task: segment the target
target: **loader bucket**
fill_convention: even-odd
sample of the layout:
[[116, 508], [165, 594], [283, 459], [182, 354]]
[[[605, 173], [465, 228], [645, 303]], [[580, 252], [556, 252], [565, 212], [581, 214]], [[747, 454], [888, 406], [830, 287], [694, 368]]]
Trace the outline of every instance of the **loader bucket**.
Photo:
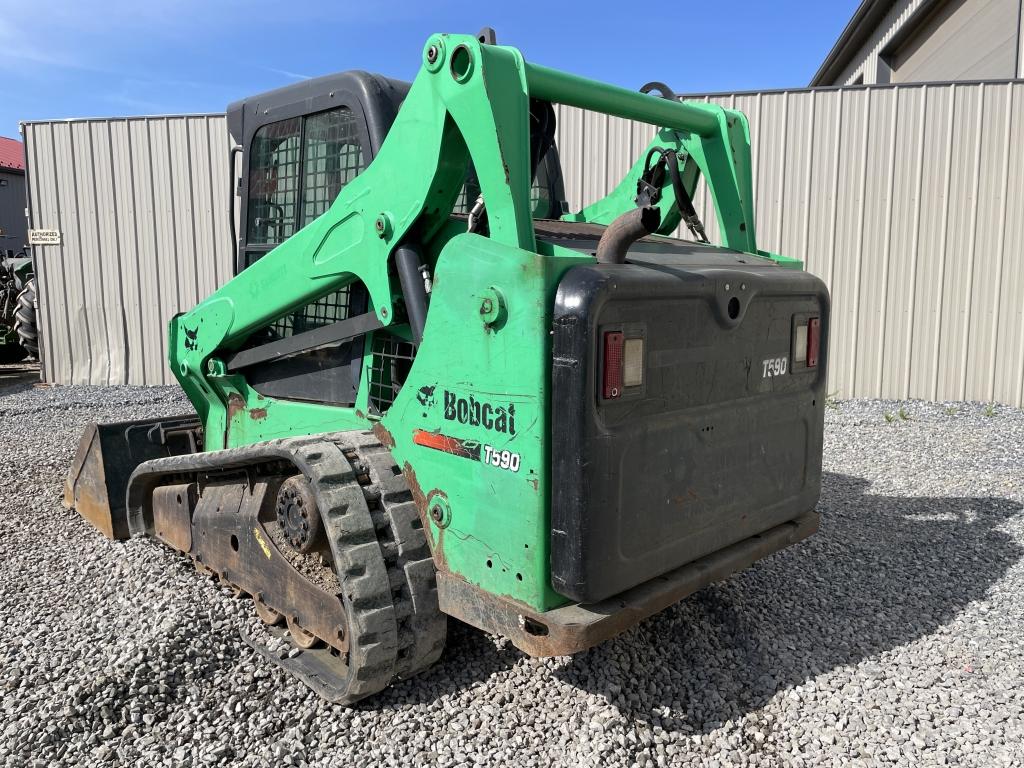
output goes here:
[[151, 459], [196, 452], [201, 446], [201, 425], [196, 415], [104, 424], [90, 423], [84, 430], [64, 487], [64, 507], [74, 507], [85, 519], [110, 539], [123, 540], [130, 538], [126, 502], [126, 491], [129, 478], [138, 465]]

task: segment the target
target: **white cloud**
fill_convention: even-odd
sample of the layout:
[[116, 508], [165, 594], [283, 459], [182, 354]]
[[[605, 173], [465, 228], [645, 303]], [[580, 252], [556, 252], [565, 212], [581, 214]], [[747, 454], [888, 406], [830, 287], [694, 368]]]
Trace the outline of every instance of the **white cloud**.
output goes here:
[[265, 71], [283, 76], [297, 81], [310, 79], [314, 76], [292, 72], [287, 70], [264, 66], [259, 67]]

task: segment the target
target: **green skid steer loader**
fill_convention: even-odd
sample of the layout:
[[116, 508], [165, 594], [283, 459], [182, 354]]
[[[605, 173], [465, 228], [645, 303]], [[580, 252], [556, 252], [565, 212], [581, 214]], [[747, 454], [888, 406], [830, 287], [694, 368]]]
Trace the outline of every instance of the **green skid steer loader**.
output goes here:
[[[695, 591], [815, 532], [820, 489], [829, 303], [826, 287], [796, 261], [757, 249], [748, 126], [740, 112], [617, 88], [529, 63], [518, 51], [474, 36], [434, 35], [424, 45], [421, 70], [411, 85], [356, 71], [309, 81], [234, 104], [228, 112], [240, 205], [235, 278], [169, 326], [169, 364], [197, 413], [176, 418], [88, 427], [64, 488], [66, 502], [112, 539], [149, 535], [190, 556], [198, 568], [250, 597], [269, 629], [301, 650], [277, 661], [332, 701], [351, 703], [430, 666], [442, 654], [448, 616], [503, 636], [531, 656], [566, 655], [601, 643]], [[655, 137], [611, 195], [575, 213], [566, 212], [555, 148], [555, 103], [649, 123]], [[691, 201], [702, 177], [713, 200], [722, 248], [710, 245]], [[681, 224], [695, 235], [692, 241], [670, 237]]]

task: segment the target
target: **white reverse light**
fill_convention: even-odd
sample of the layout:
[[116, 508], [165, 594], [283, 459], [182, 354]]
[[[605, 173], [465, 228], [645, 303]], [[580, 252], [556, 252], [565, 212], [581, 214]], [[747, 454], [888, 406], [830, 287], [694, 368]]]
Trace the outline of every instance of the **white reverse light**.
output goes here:
[[643, 348], [644, 342], [642, 338], [625, 339], [623, 358], [623, 387], [641, 386], [643, 379]]

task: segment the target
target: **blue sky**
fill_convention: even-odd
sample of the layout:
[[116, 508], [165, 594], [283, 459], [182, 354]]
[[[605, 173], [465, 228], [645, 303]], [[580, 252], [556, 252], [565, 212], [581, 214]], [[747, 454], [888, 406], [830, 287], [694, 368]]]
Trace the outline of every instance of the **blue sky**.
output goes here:
[[16, 136], [20, 120], [75, 117], [223, 111], [229, 101], [308, 77], [357, 67], [409, 80], [415, 75], [423, 42], [434, 31], [474, 33], [485, 24], [497, 29], [499, 43], [518, 46], [530, 60], [635, 89], [649, 80], [664, 80], [679, 93], [805, 86], [857, 6], [857, 0], [775, 0], [771, 2], [665, 3], [595, 1], [586, 3], [456, 1], [446, 0], [373, 2], [280, 0], [0, 0], [0, 135]]

